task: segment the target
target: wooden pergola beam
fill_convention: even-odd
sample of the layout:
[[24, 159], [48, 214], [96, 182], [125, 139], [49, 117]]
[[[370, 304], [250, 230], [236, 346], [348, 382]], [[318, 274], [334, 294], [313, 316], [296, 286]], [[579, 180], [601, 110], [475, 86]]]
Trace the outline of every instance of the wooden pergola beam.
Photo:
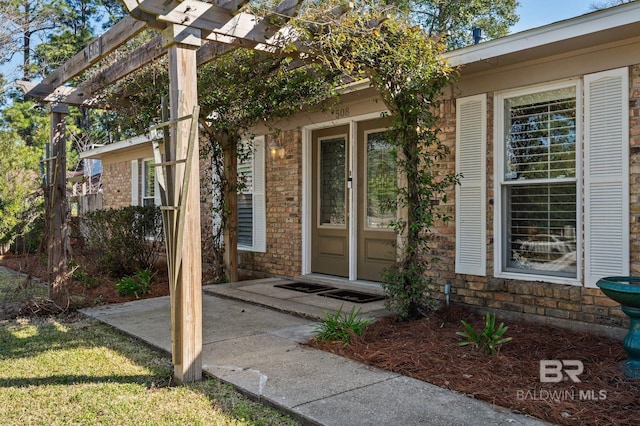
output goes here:
[[104, 69], [94, 76], [79, 85], [76, 91], [81, 91], [83, 95], [88, 96], [116, 82], [135, 71], [152, 62], [158, 58], [166, 54], [166, 50], [162, 45], [162, 36], [158, 35], [139, 48], [128, 54], [126, 60], [121, 60]]
[[[129, 54], [126, 59], [117, 62], [101, 71], [90, 79], [82, 83], [76, 88], [65, 86], [56, 87], [51, 84], [36, 83], [28, 81], [16, 81], [16, 86], [22, 90], [26, 95], [44, 102], [63, 102], [69, 105], [91, 108], [109, 108], [103, 100], [93, 97], [93, 94], [118, 81], [162, 56], [166, 55], [167, 51], [162, 46], [162, 36], [158, 35], [141, 47]], [[237, 46], [208, 41], [196, 51], [197, 66], [202, 65], [237, 48]]]
[[[183, 2], [171, 1], [166, 4], [159, 0], [124, 0], [125, 4], [133, 16], [147, 21], [140, 21], [129, 16], [124, 18], [78, 53], [62, 66], [50, 74], [36, 86], [19, 81], [18, 85], [29, 96], [46, 101], [64, 102], [70, 105], [90, 107], [101, 107], [103, 103], [90, 97], [92, 94], [113, 83], [165, 54], [161, 45], [161, 36], [156, 37], [140, 48], [131, 53], [125, 61], [119, 61], [85, 82], [75, 89], [62, 88], [64, 84], [89, 68], [98, 61], [114, 51], [144, 29], [147, 24], [153, 28], [163, 29], [168, 25], [189, 23], [188, 27], [202, 30], [208, 42], [198, 52], [198, 65], [208, 62], [217, 56], [228, 52], [237, 47], [250, 48], [276, 54], [282, 49], [282, 35], [288, 32], [281, 28], [286, 17], [295, 14], [299, 5], [299, 0], [284, 0], [265, 18], [256, 23], [258, 17], [237, 11], [246, 4], [247, 0], [218, 0], [214, 5], [197, 0], [187, 0]], [[216, 46], [217, 43], [228, 46]]]
[[101, 36], [96, 38], [86, 47], [81, 51], [75, 55], [62, 66], [47, 76], [42, 81], [43, 84], [50, 84], [55, 87], [60, 86], [67, 82], [81, 73], [107, 54], [112, 52], [141, 31], [146, 28], [146, 23], [130, 17], [125, 17], [117, 23]]

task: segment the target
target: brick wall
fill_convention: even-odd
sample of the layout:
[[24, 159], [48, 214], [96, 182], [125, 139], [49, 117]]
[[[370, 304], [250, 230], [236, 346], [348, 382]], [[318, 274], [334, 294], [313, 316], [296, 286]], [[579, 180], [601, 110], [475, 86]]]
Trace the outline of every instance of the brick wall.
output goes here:
[[257, 253], [247, 252], [241, 253], [240, 267], [249, 270], [282, 276], [292, 276], [299, 275], [301, 270], [302, 245], [302, 153], [301, 132], [296, 130], [282, 132], [278, 137], [285, 149], [285, 158], [272, 157], [268, 148], [272, 136], [267, 136], [265, 141], [267, 152], [265, 157], [266, 224], [266, 253]]
[[[439, 222], [434, 226], [430, 253], [424, 256], [438, 258], [438, 262], [432, 262], [427, 274], [433, 278], [432, 290], [435, 297], [443, 298], [443, 284], [450, 283], [452, 287], [451, 300], [482, 309], [500, 310], [504, 314], [547, 322], [565, 323], [576, 322], [609, 326], [628, 327], [628, 319], [617, 304], [602, 294], [600, 290], [578, 286], [496, 278], [492, 276], [494, 268], [493, 248], [494, 197], [493, 94], [487, 96], [487, 218], [487, 277], [455, 274], [455, 190], [449, 191], [447, 203], [440, 206], [452, 219], [447, 222]], [[272, 275], [295, 276], [301, 272], [302, 212], [302, 148], [300, 131], [286, 131], [280, 137], [287, 151], [283, 159], [271, 157], [267, 150], [266, 165], [267, 253], [241, 253], [241, 268]], [[630, 68], [630, 182], [631, 212], [630, 221], [631, 275], [640, 275], [640, 66]], [[441, 106], [442, 128], [441, 139], [450, 149], [450, 155], [435, 166], [440, 173], [454, 172], [455, 168], [456, 101], [447, 101]]]
[[103, 188], [103, 208], [120, 208], [131, 205], [131, 165], [129, 161], [120, 162], [103, 165], [103, 172], [102, 176]]
[[[628, 317], [621, 311], [619, 304], [606, 297], [599, 289], [531, 281], [500, 279], [492, 276], [494, 266], [493, 249], [494, 236], [493, 231], [494, 212], [493, 143], [494, 138], [493, 119], [493, 96], [489, 93], [487, 109], [487, 224], [487, 277], [455, 274], [455, 219], [445, 223], [438, 223], [435, 228], [431, 254], [439, 258], [438, 262], [433, 263], [428, 273], [433, 279], [432, 289], [435, 296], [441, 298], [444, 284], [450, 283], [452, 287], [451, 300], [484, 309], [497, 309], [514, 317], [523, 316], [536, 320], [569, 324], [564, 321], [577, 321], [608, 326], [628, 327]], [[640, 66], [630, 67], [630, 213], [630, 266], [632, 275], [640, 275]], [[443, 132], [440, 137], [451, 150], [450, 157], [438, 165], [442, 171], [455, 171], [455, 101], [448, 101], [440, 108]], [[447, 195], [451, 202], [442, 207], [451, 217], [455, 218], [454, 191]]]

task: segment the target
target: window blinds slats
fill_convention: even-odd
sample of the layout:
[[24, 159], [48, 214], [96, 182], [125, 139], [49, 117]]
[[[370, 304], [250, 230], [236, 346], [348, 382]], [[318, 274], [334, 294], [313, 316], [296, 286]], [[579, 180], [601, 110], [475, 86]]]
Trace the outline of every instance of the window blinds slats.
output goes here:
[[456, 173], [462, 174], [461, 185], [456, 188], [456, 262], [455, 267], [456, 273], [486, 276], [486, 172], [485, 168], [486, 154], [486, 93], [475, 96], [457, 99], [456, 118]]
[[265, 184], [265, 137], [255, 137], [254, 143], [253, 172], [253, 220], [253, 251], [262, 252], [266, 252], [266, 217]]
[[605, 276], [629, 276], [629, 177], [628, 68], [622, 68], [585, 76], [585, 169], [584, 173], [585, 245], [585, 287], [596, 287], [596, 281]]
[[238, 198], [238, 249], [247, 251], [266, 252], [266, 217], [265, 194], [265, 141], [264, 136], [254, 138], [251, 154], [244, 160], [238, 163], [238, 176], [243, 179], [245, 186]]

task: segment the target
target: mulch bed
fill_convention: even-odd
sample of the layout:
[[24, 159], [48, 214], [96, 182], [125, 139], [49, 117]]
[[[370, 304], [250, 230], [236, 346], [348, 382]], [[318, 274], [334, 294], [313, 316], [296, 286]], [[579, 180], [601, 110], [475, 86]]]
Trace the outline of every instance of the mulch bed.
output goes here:
[[[122, 296], [118, 294], [116, 287], [117, 279], [99, 271], [94, 260], [77, 255], [74, 259], [93, 280], [92, 284], [88, 285], [77, 280], [71, 280], [69, 291], [72, 298], [73, 308], [89, 307], [102, 304], [117, 303], [135, 300], [169, 295], [169, 282], [166, 264], [158, 263], [154, 268], [154, 274], [151, 288], [149, 292], [137, 298], [133, 296]], [[2, 255], [0, 259], [0, 265], [39, 279], [46, 282], [47, 276], [46, 258], [36, 255]]]
[[[450, 306], [435, 313], [429, 318], [403, 323], [396, 322], [392, 317], [383, 318], [367, 328], [364, 336], [355, 336], [350, 345], [346, 347], [337, 342], [310, 342], [310, 345], [386, 370], [392, 371], [469, 395], [512, 410], [561, 425], [640, 425], [640, 379], [630, 379], [623, 375], [621, 362], [627, 357], [619, 340], [552, 327], [523, 322], [509, 321], [506, 336], [514, 338], [503, 346], [497, 355], [487, 355], [472, 347], [461, 347], [457, 344], [464, 339], [456, 335], [456, 331], [463, 331], [461, 319], [471, 323], [476, 331], [484, 328], [484, 317], [464, 307]], [[559, 383], [541, 383], [540, 378], [540, 360], [581, 360], [585, 371], [579, 376], [580, 384], [566, 379]]]
[[[465, 319], [478, 331], [484, 326], [484, 317], [464, 307], [451, 305], [436, 312], [429, 318], [403, 323], [396, 322], [393, 317], [386, 317], [368, 327], [364, 336], [355, 336], [347, 348], [337, 342], [308, 342], [313, 346], [383, 369], [419, 379], [525, 414], [561, 425], [640, 425], [640, 379], [634, 380], [624, 376], [620, 365], [627, 356], [619, 340], [553, 327], [507, 320], [508, 329], [506, 336], [513, 338], [495, 356], [487, 355], [471, 347], [461, 347], [457, 344], [462, 340], [455, 332], [463, 330], [460, 321]], [[97, 272], [90, 261], [79, 261], [96, 280], [96, 285], [88, 287], [79, 282], [72, 283], [71, 292], [78, 307], [106, 303], [117, 303], [136, 299], [118, 295], [115, 286], [115, 279]], [[582, 382], [540, 383], [540, 364], [540, 360], [581, 360], [585, 370], [579, 377]], [[37, 277], [46, 278], [46, 262], [36, 256], [0, 256], [0, 265]], [[143, 298], [169, 295], [169, 288], [165, 265], [158, 265], [151, 292]]]

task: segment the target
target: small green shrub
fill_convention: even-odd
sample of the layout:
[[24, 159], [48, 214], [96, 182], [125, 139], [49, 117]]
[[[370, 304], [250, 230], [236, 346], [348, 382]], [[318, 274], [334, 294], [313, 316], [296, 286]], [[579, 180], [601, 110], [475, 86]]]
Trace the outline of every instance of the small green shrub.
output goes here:
[[72, 278], [79, 282], [86, 288], [91, 288], [96, 287], [98, 283], [96, 279], [88, 274], [86, 271], [79, 267], [75, 268], [72, 273]]
[[349, 313], [342, 313], [342, 305], [337, 312], [330, 312], [326, 314], [325, 319], [314, 327], [318, 333], [315, 338], [317, 341], [342, 341], [345, 347], [349, 344], [352, 335], [362, 335], [366, 327], [371, 324], [372, 319], [357, 318], [361, 309], [354, 306]]
[[155, 206], [130, 206], [119, 209], [100, 210], [87, 213], [82, 217], [79, 228], [85, 241], [85, 249], [89, 255], [96, 256], [99, 268], [115, 277], [120, 277], [133, 274], [138, 270], [153, 267], [164, 247], [162, 225], [162, 217], [160, 209]]
[[73, 259], [69, 259], [67, 263], [67, 270], [70, 271], [71, 277], [74, 280], [80, 283], [83, 287], [87, 288], [91, 288], [97, 286], [98, 282], [94, 277], [90, 276], [87, 272], [77, 261]]
[[437, 310], [437, 302], [430, 294], [428, 290], [428, 285], [431, 284], [431, 278], [424, 275], [424, 271], [427, 267], [426, 262], [422, 260], [411, 262], [399, 262], [385, 269], [382, 275], [383, 281], [381, 285], [385, 292], [385, 306], [387, 310], [395, 312], [397, 321], [402, 322], [422, 317], [428, 317], [430, 313]]
[[501, 323], [496, 328], [495, 321], [496, 317], [487, 312], [485, 319], [485, 327], [479, 335], [470, 324], [462, 320], [462, 323], [466, 330], [457, 332], [456, 334], [468, 340], [458, 343], [461, 346], [473, 345], [477, 348], [481, 349], [488, 354], [496, 354], [502, 344], [507, 343], [513, 339], [510, 337], [503, 337], [504, 333], [507, 331], [508, 327]]
[[121, 278], [116, 284], [116, 288], [119, 294], [123, 296], [132, 296], [139, 297], [144, 294], [145, 294], [150, 290], [153, 274], [150, 269], [144, 269], [136, 272], [136, 275]]

